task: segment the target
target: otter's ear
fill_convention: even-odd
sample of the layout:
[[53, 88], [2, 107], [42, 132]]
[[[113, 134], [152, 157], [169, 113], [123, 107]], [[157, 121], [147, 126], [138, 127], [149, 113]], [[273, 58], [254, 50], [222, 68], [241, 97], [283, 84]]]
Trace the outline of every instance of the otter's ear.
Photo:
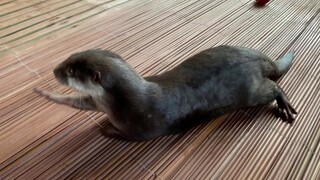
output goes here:
[[101, 73], [99, 71], [95, 71], [97, 72], [94, 72], [92, 79], [93, 82], [98, 83], [100, 84], [101, 82]]

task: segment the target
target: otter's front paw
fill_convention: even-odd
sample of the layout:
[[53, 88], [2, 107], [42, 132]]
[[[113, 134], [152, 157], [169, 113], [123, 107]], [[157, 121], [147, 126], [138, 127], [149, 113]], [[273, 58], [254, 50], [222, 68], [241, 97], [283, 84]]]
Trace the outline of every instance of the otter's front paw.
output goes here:
[[119, 139], [124, 140], [129, 140], [123, 136], [119, 130], [118, 130], [110, 124], [109, 125], [100, 129], [101, 133], [106, 136], [106, 137]]
[[56, 102], [56, 103], [60, 103], [59, 99], [60, 99], [59, 97], [60, 95], [56, 93], [51, 92], [44, 90], [43, 90], [39, 88], [34, 88], [33, 91], [41, 96], [45, 97], [48, 100]]
[[34, 88], [33, 91], [38, 94], [45, 97], [47, 97], [51, 94], [47, 91], [43, 90], [39, 88]]

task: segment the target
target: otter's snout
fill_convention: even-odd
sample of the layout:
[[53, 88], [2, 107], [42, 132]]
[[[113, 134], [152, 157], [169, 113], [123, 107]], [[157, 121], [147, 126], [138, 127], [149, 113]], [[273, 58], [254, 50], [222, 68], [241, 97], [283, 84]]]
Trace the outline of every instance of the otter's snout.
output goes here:
[[53, 71], [55, 77], [57, 78], [58, 74], [59, 74], [59, 70], [58, 67], [55, 67]]
[[63, 73], [62, 69], [59, 65], [55, 67], [53, 71], [55, 78], [60, 79], [62, 76], [63, 78]]
[[60, 66], [61, 65], [59, 65], [55, 67], [53, 71], [53, 73], [55, 77], [58, 81], [59, 82], [62, 84], [67, 84], [67, 79], [66, 75], [63, 70]]

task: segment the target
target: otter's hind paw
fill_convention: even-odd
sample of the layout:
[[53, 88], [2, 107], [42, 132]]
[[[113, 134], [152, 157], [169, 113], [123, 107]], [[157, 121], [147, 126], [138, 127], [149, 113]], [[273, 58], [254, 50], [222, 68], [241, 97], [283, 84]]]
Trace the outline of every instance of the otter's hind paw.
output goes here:
[[279, 96], [281, 97], [277, 98], [278, 110], [278, 112], [280, 116], [283, 120], [283, 121], [287, 122], [291, 124], [293, 123], [295, 119], [294, 114], [297, 114], [297, 112], [293, 107], [290, 102], [289, 102], [285, 96]]

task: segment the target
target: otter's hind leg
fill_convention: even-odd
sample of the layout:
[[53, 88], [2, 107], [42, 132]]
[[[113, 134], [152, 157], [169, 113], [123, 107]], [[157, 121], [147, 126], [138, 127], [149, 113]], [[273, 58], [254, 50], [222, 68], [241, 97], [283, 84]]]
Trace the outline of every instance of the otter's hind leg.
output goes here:
[[265, 80], [257, 90], [251, 98], [249, 102], [250, 106], [260, 105], [265, 104], [271, 103], [272, 101], [276, 100], [278, 105], [278, 109], [282, 116], [281, 116], [283, 120], [289, 122], [289, 123], [293, 123], [294, 119], [294, 114], [297, 114], [296, 110], [293, 107], [289, 101], [286, 94], [284, 92], [274, 81], [267, 79], [265, 79]]

